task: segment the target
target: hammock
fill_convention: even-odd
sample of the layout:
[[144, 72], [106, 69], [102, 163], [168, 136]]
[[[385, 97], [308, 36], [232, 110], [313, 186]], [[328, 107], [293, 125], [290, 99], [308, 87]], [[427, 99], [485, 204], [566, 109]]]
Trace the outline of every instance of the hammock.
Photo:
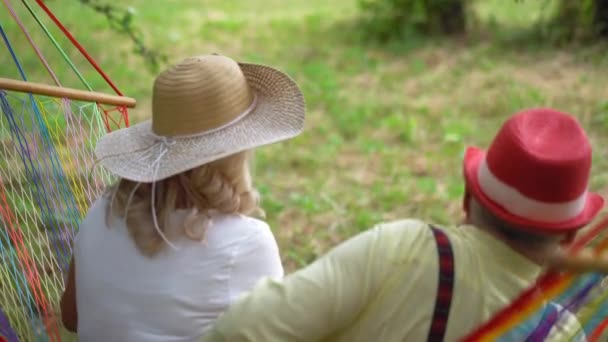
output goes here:
[[[135, 100], [125, 97], [91, 57], [41, 0], [32, 5], [26, 0], [19, 1], [36, 25], [53, 44], [86, 90], [64, 88], [9, 0], [0, 0], [7, 11], [5, 17], [12, 18], [21, 32], [21, 47], [28, 43], [52, 79], [54, 85], [28, 82], [27, 72], [6, 32], [0, 18], [0, 35], [12, 64], [3, 63], [0, 76], [13, 67], [19, 72], [20, 80], [0, 78], [0, 341], [60, 341], [67, 336], [61, 324], [58, 305], [72, 252], [72, 240], [90, 204], [113, 178], [102, 170], [92, 172], [94, 161], [93, 150], [98, 139], [109, 131], [129, 125], [127, 107], [135, 107]], [[117, 94], [111, 95], [94, 91], [43, 22], [43, 15], [56, 26]]]
[[[92, 152], [98, 138], [109, 131], [129, 125], [126, 107], [134, 107], [135, 101], [124, 96], [72, 35], [40, 0], [36, 0], [39, 12], [43, 12], [61, 31], [91, 64], [118, 96], [93, 92], [90, 86], [46, 27], [32, 5], [26, 0], [20, 1], [67, 62], [87, 91], [63, 87], [8, 0], [0, 0], [13, 18], [54, 82], [54, 86], [28, 82], [26, 73], [0, 21], [0, 35], [22, 80], [0, 79], [0, 341], [60, 341], [64, 335], [59, 318], [58, 304], [71, 254], [72, 239], [92, 199], [96, 198], [112, 178], [102, 170], [88, 175], [94, 160]], [[581, 275], [550, 272], [539, 279], [537, 283], [517, 300], [469, 335], [463, 341], [542, 341], [552, 327], [567, 313], [575, 315], [588, 339], [592, 341], [605, 341], [608, 331], [608, 282], [603, 275], [594, 273]], [[604, 232], [608, 219], [604, 219], [586, 233], [576, 244], [574, 250], [590, 245], [597, 251], [608, 250], [608, 238]]]
[[[523, 293], [513, 302], [462, 340], [463, 342], [500, 341], [524, 341], [529, 342], [544, 341], [552, 329], [557, 327], [558, 322], [565, 320], [567, 315], [574, 316], [580, 326], [577, 332], [563, 341], [580, 341], [582, 337], [591, 342], [608, 342], [608, 276], [604, 274], [594, 273], [577, 274], [569, 272], [548, 272], [538, 279], [536, 283]], [[590, 247], [597, 254], [608, 251], [608, 216], [599, 221], [587, 231], [573, 244], [572, 251], [576, 252], [585, 247]]]

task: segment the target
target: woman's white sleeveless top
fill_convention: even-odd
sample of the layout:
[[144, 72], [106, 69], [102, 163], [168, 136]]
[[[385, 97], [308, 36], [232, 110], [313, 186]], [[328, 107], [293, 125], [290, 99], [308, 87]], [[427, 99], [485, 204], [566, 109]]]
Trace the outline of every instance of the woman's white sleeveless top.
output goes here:
[[[212, 217], [212, 223], [207, 232], [205, 244], [184, 238], [172, 241], [177, 250], [166, 247], [157, 255], [152, 258], [143, 257], [136, 248], [122, 220], [114, 219], [109, 221], [113, 226], [107, 227], [105, 216], [107, 200], [102, 196], [91, 207], [75, 239], [74, 248], [78, 320], [78, 335], [80, 341], [146, 341], [196, 341], [223, 311], [243, 294], [251, 289], [261, 277], [283, 277], [283, 270], [276, 241], [268, 225], [263, 221], [240, 215], [217, 215]], [[186, 215], [185, 211], [177, 211], [174, 215]]]

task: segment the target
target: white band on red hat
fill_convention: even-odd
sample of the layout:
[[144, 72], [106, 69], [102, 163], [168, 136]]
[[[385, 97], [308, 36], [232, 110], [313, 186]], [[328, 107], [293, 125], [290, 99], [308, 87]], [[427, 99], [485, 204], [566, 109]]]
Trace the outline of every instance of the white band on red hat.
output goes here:
[[584, 209], [586, 204], [587, 192], [575, 199], [567, 202], [553, 203], [542, 202], [528, 197], [523, 194], [514, 188], [504, 183], [495, 176], [488, 167], [485, 158], [481, 162], [477, 175], [479, 184], [485, 195], [494, 202], [513, 214], [531, 220], [552, 223], [565, 221], [577, 217]]

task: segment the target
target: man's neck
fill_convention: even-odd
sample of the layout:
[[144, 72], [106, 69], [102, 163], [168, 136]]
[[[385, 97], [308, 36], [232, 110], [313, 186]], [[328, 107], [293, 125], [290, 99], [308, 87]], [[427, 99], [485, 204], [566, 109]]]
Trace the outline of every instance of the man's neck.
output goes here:
[[485, 225], [473, 224], [473, 226], [488, 233], [498, 239], [504, 242], [506, 245], [532, 262], [538, 265], [542, 266], [546, 265], [548, 260], [550, 260], [553, 255], [560, 250], [560, 245], [559, 240], [555, 240], [555, 242], [529, 243], [510, 240], [496, 228]]

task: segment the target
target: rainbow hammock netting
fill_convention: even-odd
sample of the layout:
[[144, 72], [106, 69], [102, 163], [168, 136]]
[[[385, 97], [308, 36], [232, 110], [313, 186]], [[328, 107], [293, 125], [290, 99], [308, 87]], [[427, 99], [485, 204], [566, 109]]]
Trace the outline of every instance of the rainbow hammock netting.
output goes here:
[[[18, 8], [12, 6], [10, 0], [0, 0], [4, 6], [0, 12], [0, 34], [7, 54], [0, 55], [0, 216], [0, 341], [57, 341], [68, 339], [61, 323], [58, 305], [71, 255], [72, 239], [92, 200], [97, 197], [113, 177], [101, 170], [92, 173], [94, 161], [93, 150], [98, 139], [109, 131], [129, 125], [127, 107], [135, 106], [135, 101], [124, 96], [72, 35], [41, 0], [31, 4], [26, 0], [21, 0]], [[52, 42], [52, 51], [61, 55], [66, 64], [61, 66], [72, 73], [87, 90], [78, 90], [64, 87], [34, 40], [34, 31], [28, 29], [19, 16], [30, 18], [27, 23]], [[70, 42], [118, 95], [111, 95], [95, 92], [51, 33], [51, 27], [61, 33], [56, 37]], [[33, 64], [18, 57], [25, 47], [43, 63], [33, 67], [50, 75], [54, 85], [47, 85], [28, 81], [28, 67], [30, 72]], [[21, 79], [2, 78], [11, 71]], [[8, 19], [12, 25], [12, 32], [5, 31]], [[19, 36], [11, 42], [10, 35]]]
[[[529, 342], [544, 341], [552, 329], [558, 330], [563, 321], [578, 321], [579, 329], [573, 334], [569, 334], [558, 341], [575, 341], [608, 342], [608, 276], [604, 274], [593, 273], [577, 274], [566, 272], [548, 272], [537, 280], [535, 284], [523, 293], [511, 304], [499, 312], [490, 320], [462, 340], [463, 342], [498, 341]], [[573, 252], [579, 251], [584, 247], [589, 246], [595, 253], [602, 253], [608, 250], [608, 215], [585, 231], [572, 247]]]

